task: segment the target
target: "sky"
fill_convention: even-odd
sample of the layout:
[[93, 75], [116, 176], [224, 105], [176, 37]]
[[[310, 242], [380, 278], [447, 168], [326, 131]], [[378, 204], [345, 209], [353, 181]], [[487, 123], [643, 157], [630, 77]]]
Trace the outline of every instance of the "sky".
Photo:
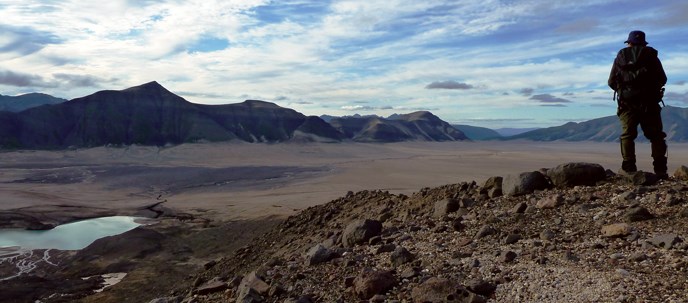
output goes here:
[[646, 31], [648, 44], [657, 49], [669, 79], [664, 100], [667, 105], [688, 107], [688, 95], [688, 1], [544, 0], [376, 0], [318, 1], [296, 0], [120, 0], [98, 1], [70, 0], [0, 0], [0, 95], [13, 95], [38, 92], [69, 99], [85, 96], [101, 90], [119, 90], [154, 81], [191, 102], [205, 104], [238, 103], [250, 98], [267, 101], [310, 115], [387, 115], [426, 110], [451, 123], [493, 128], [512, 127], [545, 127], [615, 115], [616, 107], [607, 80], [613, 59], [632, 29]]

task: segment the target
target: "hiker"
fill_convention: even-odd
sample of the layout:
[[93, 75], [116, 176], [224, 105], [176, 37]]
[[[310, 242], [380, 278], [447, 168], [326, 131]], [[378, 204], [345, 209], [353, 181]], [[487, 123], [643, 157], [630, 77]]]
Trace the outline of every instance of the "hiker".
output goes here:
[[637, 127], [640, 125], [644, 135], [651, 143], [651, 155], [653, 159], [654, 173], [661, 179], [667, 179], [667, 149], [661, 116], [661, 103], [667, 78], [658, 56], [658, 51], [647, 45], [644, 32], [635, 30], [630, 32], [628, 38], [625, 42], [627, 46], [619, 51], [614, 61], [608, 81], [608, 85], [615, 91], [615, 97], [618, 102], [617, 115], [621, 123], [622, 131], [620, 138], [621, 154], [623, 159], [620, 172], [627, 174], [637, 172], [634, 140], [638, 134]]

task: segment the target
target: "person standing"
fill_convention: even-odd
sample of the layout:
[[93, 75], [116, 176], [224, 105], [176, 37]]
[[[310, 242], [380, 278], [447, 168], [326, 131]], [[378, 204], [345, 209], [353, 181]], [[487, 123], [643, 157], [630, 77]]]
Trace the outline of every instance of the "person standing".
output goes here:
[[643, 31], [634, 30], [630, 32], [628, 38], [625, 42], [627, 46], [619, 51], [614, 61], [608, 81], [608, 85], [614, 90], [618, 105], [617, 112], [622, 128], [620, 139], [622, 162], [621, 169], [623, 173], [633, 173], [637, 171], [635, 149], [635, 140], [638, 134], [637, 128], [639, 124], [644, 135], [651, 143], [651, 155], [653, 159], [654, 173], [661, 179], [667, 179], [667, 145], [665, 139], [666, 135], [663, 131], [660, 103], [662, 99], [667, 77], [658, 56], [658, 51], [648, 45]]

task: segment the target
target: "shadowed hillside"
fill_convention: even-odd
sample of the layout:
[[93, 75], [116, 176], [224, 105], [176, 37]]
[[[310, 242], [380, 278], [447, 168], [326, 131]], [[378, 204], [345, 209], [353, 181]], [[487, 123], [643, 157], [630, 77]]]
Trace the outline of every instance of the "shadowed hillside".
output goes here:
[[[120, 91], [106, 90], [60, 104], [33, 108], [16, 114], [8, 113], [0, 113], [0, 125], [3, 125], [0, 146], [7, 148], [64, 148], [72, 146], [128, 145], [132, 144], [153, 145], [178, 144], [186, 142], [205, 141], [222, 141], [236, 139], [251, 142], [277, 142], [289, 140], [300, 127], [302, 132], [312, 130], [314, 123], [304, 115], [291, 109], [283, 108], [271, 103], [253, 100], [237, 104], [217, 105], [203, 105], [191, 103], [167, 90], [156, 82], [152, 82]], [[329, 135], [328, 140], [340, 140], [337, 132], [325, 123], [319, 123], [319, 129], [312, 136]], [[301, 127], [308, 120], [308, 125]]]
[[411, 140], [426, 141], [459, 141], [468, 139], [466, 135], [431, 113], [426, 111], [420, 111], [408, 114], [394, 116], [394, 119], [387, 119], [375, 116], [357, 117], [344, 117], [331, 119], [330, 124], [336, 129], [343, 133], [346, 137], [358, 142], [395, 142]]
[[[621, 131], [620, 124], [616, 116], [609, 116], [578, 123], [570, 122], [560, 126], [539, 129], [514, 136], [508, 137], [505, 139], [527, 139], [537, 141], [588, 141], [609, 142], [618, 141]], [[670, 106], [667, 106], [662, 109], [662, 117], [664, 126], [664, 130], [667, 134], [667, 141], [680, 142], [688, 142], [688, 109]], [[642, 134], [640, 130], [638, 140], [642, 141], [646, 141]]]
[[68, 101], [66, 99], [58, 98], [46, 94], [36, 93], [31, 93], [18, 96], [6, 96], [0, 95], [0, 111], [4, 111], [17, 112], [30, 108], [48, 104], [57, 104]]

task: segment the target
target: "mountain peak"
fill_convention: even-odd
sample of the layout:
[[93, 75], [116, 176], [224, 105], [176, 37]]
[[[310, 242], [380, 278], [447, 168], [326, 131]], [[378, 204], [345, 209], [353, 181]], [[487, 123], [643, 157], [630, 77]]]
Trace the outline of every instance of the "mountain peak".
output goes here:
[[430, 112], [428, 111], [418, 111], [407, 114], [399, 115], [399, 119], [402, 119], [407, 121], [420, 120], [439, 120], [439, 118]]
[[152, 81], [147, 83], [132, 87], [122, 90], [124, 92], [161, 92], [172, 93], [156, 81]]
[[274, 103], [265, 101], [257, 100], [245, 100], [245, 101], [241, 103], [241, 104], [254, 108], [281, 108], [280, 106]]

